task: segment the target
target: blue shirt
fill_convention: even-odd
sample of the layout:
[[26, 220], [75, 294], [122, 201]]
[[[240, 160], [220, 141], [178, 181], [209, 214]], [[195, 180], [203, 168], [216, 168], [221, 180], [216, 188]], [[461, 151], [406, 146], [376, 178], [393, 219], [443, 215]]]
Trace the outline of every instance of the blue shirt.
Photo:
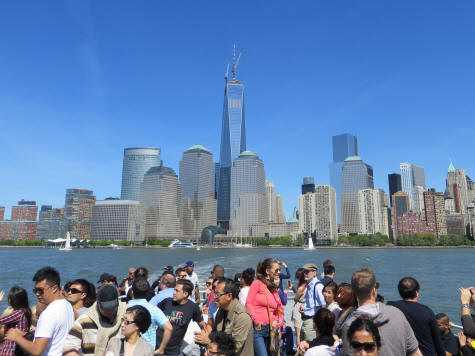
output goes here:
[[128, 302], [128, 306], [133, 306], [138, 305], [142, 306], [148, 310], [151, 316], [151, 320], [152, 322], [150, 326], [145, 333], [142, 334], [142, 338], [148, 343], [154, 347], [155, 350], [156, 346], [156, 329], [158, 325], [162, 329], [163, 326], [168, 320], [164, 313], [157, 307], [151, 304], [145, 299], [133, 299]]
[[316, 277], [308, 284], [305, 296], [305, 304], [304, 315], [308, 317], [313, 317], [319, 308], [325, 305], [325, 302], [323, 294], [324, 285], [319, 281], [317, 277]]
[[173, 298], [174, 288], [168, 288], [166, 289], [161, 291], [154, 297], [148, 302], [154, 306], [157, 306], [160, 302], [164, 300], [164, 299]]

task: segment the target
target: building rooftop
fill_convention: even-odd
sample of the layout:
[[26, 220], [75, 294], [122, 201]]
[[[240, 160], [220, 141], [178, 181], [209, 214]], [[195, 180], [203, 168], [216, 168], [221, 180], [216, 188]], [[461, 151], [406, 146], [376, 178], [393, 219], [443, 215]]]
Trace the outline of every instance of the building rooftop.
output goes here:
[[245, 150], [247, 151], [243, 151], [239, 156], [240, 158], [243, 157], [256, 157], [258, 158], [257, 154], [256, 154], [253, 152], [249, 150]]
[[177, 176], [174, 170], [171, 168], [163, 166], [156, 166], [151, 168], [146, 172], [145, 176], [146, 175], [170, 175]]
[[362, 161], [362, 158], [359, 156], [351, 156], [347, 157], [344, 161], [345, 162], [360, 161]]
[[450, 160], [450, 164], [448, 168], [448, 172], [455, 172], [455, 168], [453, 164], [452, 160]]
[[213, 154], [208, 149], [201, 145], [197, 144], [198, 145], [194, 145], [185, 150], [185, 152], [191, 152], [200, 151], [205, 152], [211, 154]]
[[288, 222], [286, 223], [291, 224], [298, 224], [299, 222], [300, 221], [295, 218], [292, 218], [286, 221]]
[[108, 200], [96, 201], [96, 205], [140, 205], [140, 203], [139, 201], [129, 200], [117, 200], [113, 199], [115, 200]]

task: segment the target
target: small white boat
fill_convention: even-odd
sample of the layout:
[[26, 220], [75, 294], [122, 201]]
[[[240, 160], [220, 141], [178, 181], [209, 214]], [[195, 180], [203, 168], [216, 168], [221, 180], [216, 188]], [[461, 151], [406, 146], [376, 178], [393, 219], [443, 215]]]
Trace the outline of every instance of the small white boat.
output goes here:
[[196, 248], [197, 251], [200, 251], [201, 249], [200, 245], [199, 247], [198, 245]]
[[115, 244], [111, 244], [107, 246], [109, 247], [107, 248], [116, 249], [120, 249], [122, 248]]
[[189, 242], [184, 242], [177, 239], [175, 239], [169, 246], [169, 247], [174, 248], [192, 248], [194, 247], [193, 243]]
[[70, 251], [72, 250], [71, 243], [70, 233], [68, 232], [67, 231], [66, 239], [65, 243], [63, 247], [59, 248], [60, 251]]

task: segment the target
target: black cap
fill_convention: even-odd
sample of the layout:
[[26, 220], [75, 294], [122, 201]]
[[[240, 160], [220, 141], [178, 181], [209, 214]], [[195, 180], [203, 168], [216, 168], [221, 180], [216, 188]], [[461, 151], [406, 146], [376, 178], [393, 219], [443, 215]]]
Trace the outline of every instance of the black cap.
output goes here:
[[105, 284], [99, 288], [98, 293], [96, 298], [97, 302], [101, 309], [107, 310], [109, 309], [113, 309], [118, 307], [118, 294], [117, 290], [113, 285], [109, 284]]
[[97, 283], [99, 283], [105, 281], [109, 281], [114, 277], [111, 274], [107, 273], [102, 273]]

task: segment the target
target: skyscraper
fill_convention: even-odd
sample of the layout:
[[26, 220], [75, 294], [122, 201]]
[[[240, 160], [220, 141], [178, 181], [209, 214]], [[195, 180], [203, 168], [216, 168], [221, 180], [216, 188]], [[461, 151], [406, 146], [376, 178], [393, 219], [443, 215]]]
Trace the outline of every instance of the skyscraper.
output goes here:
[[276, 195], [274, 187], [274, 183], [270, 181], [266, 181], [266, 197], [268, 213], [268, 222], [271, 223], [276, 223], [277, 221], [277, 204]]
[[342, 183], [342, 170], [345, 159], [350, 156], [358, 156], [357, 137], [347, 133], [332, 137], [333, 161], [330, 165], [330, 185], [335, 188], [337, 200], [337, 206], [338, 222], [341, 222], [341, 205]]
[[144, 176], [140, 191], [137, 195], [137, 199], [143, 204], [145, 215], [145, 239], [173, 239], [182, 237], [180, 213], [181, 188], [178, 177], [173, 169], [163, 166], [151, 167]]
[[121, 198], [123, 200], [136, 200], [136, 196], [140, 189], [141, 182], [143, 181], [144, 175], [151, 167], [160, 166], [161, 164], [161, 148], [143, 147], [136, 147], [134, 148], [124, 148], [123, 167], [122, 175]]
[[371, 166], [363, 162], [359, 156], [351, 156], [345, 159], [342, 170], [342, 183], [341, 206], [341, 231], [348, 233], [359, 233], [360, 229], [358, 196], [359, 189], [374, 188], [373, 169]]
[[212, 154], [209, 150], [199, 144], [186, 149], [180, 162], [180, 169], [179, 174], [181, 186], [181, 213], [182, 227], [185, 238], [196, 240], [200, 239], [202, 230], [206, 227], [212, 225], [216, 225], [217, 207], [217, 203], [215, 197], [215, 165]]
[[231, 174], [231, 228], [234, 236], [259, 236], [258, 231], [264, 231], [268, 213], [267, 208], [264, 164], [254, 152], [244, 150], [234, 162]]
[[410, 201], [410, 208], [415, 211], [417, 207], [418, 202], [415, 200], [419, 199], [413, 195], [415, 194], [419, 194], [421, 191], [415, 192], [413, 187], [418, 186], [422, 187], [422, 191], [426, 189], [424, 168], [412, 164], [407, 162], [400, 163], [402, 190], [403, 191], [408, 194]]
[[308, 236], [315, 234], [316, 228], [316, 193], [308, 192], [299, 196], [299, 231]]
[[315, 216], [316, 214], [315, 224], [317, 240], [333, 241], [337, 239], [338, 233], [337, 213], [336, 202], [336, 193], [334, 188], [329, 185], [319, 185], [315, 187]]
[[302, 194], [306, 194], [308, 192], [314, 193], [315, 191], [315, 181], [314, 177], [304, 177], [303, 179], [302, 190]]
[[401, 175], [397, 173], [393, 173], [388, 175], [389, 189], [389, 198], [391, 206], [392, 206], [392, 195], [397, 192], [401, 190], [402, 190], [401, 177]]
[[391, 198], [392, 202], [392, 206], [391, 211], [392, 215], [393, 233], [394, 240], [397, 240], [398, 235], [400, 234], [399, 221], [398, 219], [403, 216], [404, 213], [409, 212], [410, 208], [410, 202], [408, 194], [402, 191], [397, 191], [399, 192], [394, 193]]
[[225, 87], [223, 111], [220, 152], [218, 194], [218, 222], [223, 228], [228, 228], [231, 215], [231, 169], [233, 162], [240, 154], [246, 150], [245, 114], [244, 107], [244, 85], [236, 79], [236, 71], [239, 59], [236, 60], [235, 46], [234, 45], [232, 74], [233, 78], [229, 82], [226, 72], [225, 79]]
[[65, 203], [65, 217], [68, 221], [68, 230], [71, 234], [71, 238], [88, 239], [90, 238], [90, 226], [92, 214], [92, 206], [95, 204], [96, 198], [93, 194], [93, 191], [85, 189], [77, 189], [74, 188], [66, 190]]
[[445, 193], [447, 197], [453, 198], [455, 201], [455, 209], [457, 213], [466, 213], [466, 208], [471, 202], [470, 196], [467, 183], [467, 178], [464, 169], [455, 169], [451, 161], [447, 174], [446, 179], [446, 189]]
[[387, 198], [386, 200], [387, 195], [383, 190], [367, 188], [368, 189], [362, 189], [358, 191], [359, 213], [360, 229], [360, 233], [365, 234], [373, 234], [380, 233], [389, 237], [388, 213]]

